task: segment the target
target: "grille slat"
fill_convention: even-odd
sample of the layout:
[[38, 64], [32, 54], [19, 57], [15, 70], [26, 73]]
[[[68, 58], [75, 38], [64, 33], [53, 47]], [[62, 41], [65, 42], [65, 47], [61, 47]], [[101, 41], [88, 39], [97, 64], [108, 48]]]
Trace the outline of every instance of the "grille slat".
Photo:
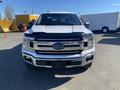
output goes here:
[[77, 54], [82, 52], [82, 50], [78, 50], [77, 52], [77, 50], [73, 51], [42, 51], [36, 50], [36, 53], [39, 54], [43, 54], [47, 55], [51, 54], [54, 55], [52, 54], [57, 55], [65, 55], [68, 54], [66, 55], [70, 54], [68, 55], [73, 54]]

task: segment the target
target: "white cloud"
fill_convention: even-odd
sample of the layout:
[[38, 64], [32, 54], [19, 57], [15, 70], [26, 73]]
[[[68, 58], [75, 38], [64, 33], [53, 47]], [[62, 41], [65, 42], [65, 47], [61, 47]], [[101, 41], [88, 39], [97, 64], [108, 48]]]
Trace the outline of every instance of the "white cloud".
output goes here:
[[120, 3], [114, 3], [116, 4], [112, 4], [112, 6], [120, 6]]

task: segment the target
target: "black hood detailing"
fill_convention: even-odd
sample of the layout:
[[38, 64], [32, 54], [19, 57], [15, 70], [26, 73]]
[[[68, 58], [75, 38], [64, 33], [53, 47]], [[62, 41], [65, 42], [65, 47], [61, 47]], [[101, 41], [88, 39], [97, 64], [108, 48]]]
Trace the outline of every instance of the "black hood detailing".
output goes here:
[[82, 40], [82, 37], [83, 33], [81, 32], [65, 33], [49, 33], [39, 32], [35, 32], [31, 34], [23, 34], [27, 37], [34, 37], [36, 41], [38, 38], [39, 40], [42, 39], [59, 39], [57, 40], [62, 39], [77, 39]]

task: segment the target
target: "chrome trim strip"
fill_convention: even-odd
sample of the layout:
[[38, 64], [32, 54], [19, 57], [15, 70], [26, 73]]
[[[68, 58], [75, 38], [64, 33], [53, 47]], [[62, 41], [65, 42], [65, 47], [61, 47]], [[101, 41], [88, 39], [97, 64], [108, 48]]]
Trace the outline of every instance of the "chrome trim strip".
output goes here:
[[[64, 39], [66, 38], [63, 39], [59, 38], [59, 41], [79, 41], [83, 39], [77, 38], [72, 38], [68, 39], [70, 38]], [[58, 41], [58, 39], [50, 39], [44, 38], [46, 39], [41, 38], [37, 38], [37, 41], [53, 41], [51, 40], [56, 41]]]
[[59, 54], [59, 51], [70, 51], [75, 50], [73, 51], [78, 50], [82, 50], [82, 48], [78, 47], [65, 47], [65, 48], [61, 50], [57, 50], [53, 48], [51, 47], [41, 47], [43, 48], [37, 47], [35, 46], [34, 50], [38, 50], [47, 51], [56, 51], [57, 52], [58, 51]]
[[48, 68], [52, 68], [52, 66], [51, 66], [39, 65], [36, 64], [35, 66], [38, 67]]
[[[47, 45], [51, 46], [57, 42], [57, 41], [51, 42], [41, 41], [34, 41], [32, 42], [36, 45], [44, 45], [49, 46]], [[59, 42], [64, 44], [65, 45], [79, 45], [83, 42], [77, 41], [63, 41], [65, 42], [61, 41], [58, 41]]]

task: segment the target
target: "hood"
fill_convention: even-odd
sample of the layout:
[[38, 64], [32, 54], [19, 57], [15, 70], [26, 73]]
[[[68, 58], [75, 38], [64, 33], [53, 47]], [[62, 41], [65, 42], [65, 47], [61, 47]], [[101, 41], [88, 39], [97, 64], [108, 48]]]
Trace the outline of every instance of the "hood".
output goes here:
[[86, 26], [81, 25], [67, 26], [46, 26], [34, 25], [32, 28], [32, 32], [39, 32], [52, 33], [66, 33], [79, 32], [83, 32], [85, 33], [92, 32], [86, 28], [84, 27]]

